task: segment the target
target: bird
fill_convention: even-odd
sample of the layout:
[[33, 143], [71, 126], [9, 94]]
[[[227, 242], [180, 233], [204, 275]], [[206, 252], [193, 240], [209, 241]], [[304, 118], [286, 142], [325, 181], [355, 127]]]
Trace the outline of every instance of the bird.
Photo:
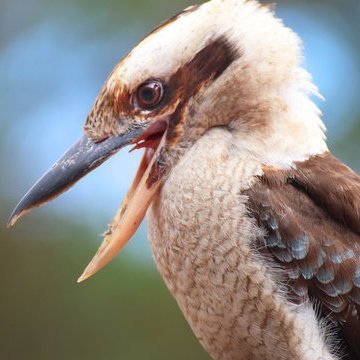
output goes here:
[[106, 81], [86, 119], [83, 135], [24, 196], [12, 213], [8, 225], [12, 226], [21, 216], [59, 195], [122, 148], [129, 145], [135, 150], [143, 149], [144, 153], [133, 182], [105, 235], [104, 241], [78, 281], [84, 281], [104, 266], [125, 246], [147, 213], [148, 236], [156, 266], [198, 340], [214, 360], [253, 359], [360, 359], [360, 176], [329, 152], [321, 112], [313, 101], [313, 96], [321, 96], [310, 75], [302, 66], [302, 43], [299, 37], [278, 18], [273, 7], [254, 0], [211, 0], [187, 8], [155, 28], [116, 66]]

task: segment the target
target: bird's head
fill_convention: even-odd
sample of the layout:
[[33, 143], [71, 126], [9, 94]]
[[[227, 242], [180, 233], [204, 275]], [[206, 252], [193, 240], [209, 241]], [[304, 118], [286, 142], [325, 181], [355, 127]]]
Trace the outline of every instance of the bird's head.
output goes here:
[[132, 185], [112, 223], [98, 252], [79, 280], [89, 277], [108, 262], [122, 248], [135, 232], [153, 199], [157, 194], [171, 169], [192, 144], [212, 127], [226, 127], [234, 136], [234, 145], [253, 156], [259, 158], [264, 165], [286, 167], [314, 153], [324, 152], [325, 145], [322, 125], [318, 111], [308, 98], [308, 94], [314, 91], [307, 73], [298, 66], [301, 59], [300, 43], [298, 37], [278, 20], [270, 9], [251, 0], [213, 0], [204, 4], [191, 7], [165, 22], [148, 35], [135, 49], [118, 64], [107, 80], [86, 120], [83, 137], [33, 186], [16, 207], [9, 221], [10, 225], [27, 212], [60, 194], [122, 147], [132, 144], [134, 149], [145, 148], [144, 155]]

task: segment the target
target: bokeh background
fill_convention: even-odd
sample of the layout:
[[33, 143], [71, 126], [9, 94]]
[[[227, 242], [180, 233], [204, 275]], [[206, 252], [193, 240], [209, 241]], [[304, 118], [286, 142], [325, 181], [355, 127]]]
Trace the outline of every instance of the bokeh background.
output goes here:
[[[90, 281], [77, 285], [75, 281], [101, 241], [100, 234], [113, 215], [131, 180], [141, 154], [122, 152], [84, 179], [65, 195], [22, 220], [15, 229], [5, 230], [6, 220], [16, 202], [40, 175], [80, 136], [85, 118], [106, 77], [113, 67], [137, 42], [159, 22], [192, 3], [186, 0], [0, 0], [0, 280], [0, 359], [130, 359], [208, 359], [194, 337], [154, 267], [146, 239], [146, 226], [142, 227], [120, 256]], [[360, 171], [360, 96], [360, 0], [278, 0], [277, 11], [279, 16], [302, 36], [306, 55], [305, 66], [310, 70], [326, 101], [316, 100], [323, 111], [331, 149], [341, 159]]]

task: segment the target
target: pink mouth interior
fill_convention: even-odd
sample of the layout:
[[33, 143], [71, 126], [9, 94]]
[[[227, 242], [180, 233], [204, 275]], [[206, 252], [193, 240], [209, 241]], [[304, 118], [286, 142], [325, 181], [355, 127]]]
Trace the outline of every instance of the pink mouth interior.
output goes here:
[[149, 128], [144, 131], [138, 138], [133, 141], [133, 144], [137, 144], [129, 151], [133, 151], [137, 149], [146, 148], [150, 148], [156, 150], [160, 143], [161, 139], [165, 132], [168, 125], [167, 121], [159, 120], [149, 126]]

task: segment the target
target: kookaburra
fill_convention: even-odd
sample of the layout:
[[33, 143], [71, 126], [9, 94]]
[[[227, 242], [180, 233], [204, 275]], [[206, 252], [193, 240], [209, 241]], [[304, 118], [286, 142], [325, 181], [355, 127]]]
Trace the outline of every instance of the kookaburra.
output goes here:
[[111, 260], [129, 240], [147, 213], [150, 243], [157, 267], [198, 339], [213, 359], [360, 359], [360, 177], [330, 154], [327, 146], [320, 112], [309, 97], [318, 91], [301, 65], [301, 43], [298, 37], [275, 16], [272, 9], [253, 0], [213, 0], [203, 4], [190, 7], [157, 27], [119, 63], [106, 81], [86, 121], [83, 137], [33, 186], [16, 207], [9, 221], [10, 226], [31, 209], [57, 196], [124, 146], [132, 144], [134, 149], [144, 148], [144, 155], [132, 185], [105, 236], [104, 242], [78, 281], [88, 278]]

